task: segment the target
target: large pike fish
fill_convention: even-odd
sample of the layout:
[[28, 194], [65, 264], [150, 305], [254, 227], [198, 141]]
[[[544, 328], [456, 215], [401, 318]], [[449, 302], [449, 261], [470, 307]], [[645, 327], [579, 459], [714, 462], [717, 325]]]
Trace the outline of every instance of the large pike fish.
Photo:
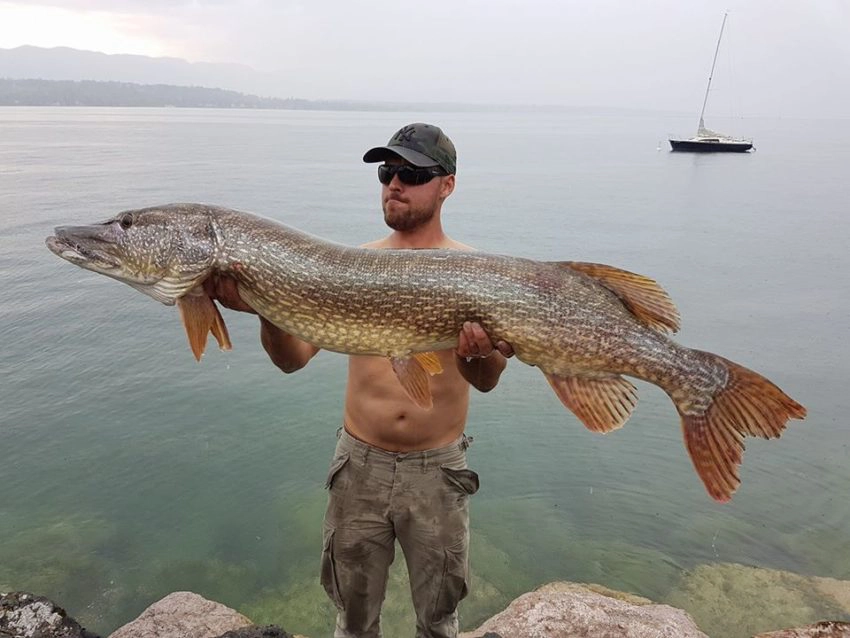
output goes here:
[[435, 351], [455, 347], [464, 321], [478, 321], [493, 339], [510, 342], [519, 360], [540, 369], [563, 404], [591, 431], [607, 432], [623, 426], [637, 403], [636, 389], [623, 375], [650, 381], [668, 393], [680, 415], [685, 443], [696, 470], [711, 497], [726, 502], [741, 483], [738, 472], [746, 436], [779, 437], [789, 418], [803, 419], [807, 411], [764, 377], [717, 355], [681, 346], [666, 336], [679, 328], [679, 314], [664, 290], [648, 278], [605, 265], [574, 262], [545, 262], [483, 253], [442, 250], [374, 250], [331, 243], [259, 216], [209, 205], [173, 204], [124, 212], [98, 225], [57, 228], [46, 244], [55, 254], [78, 266], [122, 281], [165, 304], [178, 304], [194, 355], [200, 359], [210, 331], [223, 349], [231, 347], [226, 327], [216, 305], [204, 292], [203, 283], [213, 272], [224, 273], [236, 279], [240, 296], [261, 315], [286, 332], [333, 352], [389, 357], [406, 392], [422, 407], [431, 407], [428, 375], [441, 372]]

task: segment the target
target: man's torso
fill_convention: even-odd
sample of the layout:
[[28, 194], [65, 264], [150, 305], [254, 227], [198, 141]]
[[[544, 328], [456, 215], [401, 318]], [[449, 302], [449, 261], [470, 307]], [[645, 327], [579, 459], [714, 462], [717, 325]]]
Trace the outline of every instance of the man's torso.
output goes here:
[[[433, 406], [431, 410], [424, 410], [413, 403], [403, 389], [387, 358], [372, 356], [350, 356], [344, 415], [344, 424], [349, 433], [360, 440], [388, 451], [405, 452], [440, 448], [456, 440], [464, 432], [469, 402], [469, 384], [458, 371], [454, 349], [437, 352], [444, 372], [430, 377]], [[450, 240], [431, 247], [471, 250], [469, 246]], [[365, 245], [371, 248], [397, 248], [387, 238]]]

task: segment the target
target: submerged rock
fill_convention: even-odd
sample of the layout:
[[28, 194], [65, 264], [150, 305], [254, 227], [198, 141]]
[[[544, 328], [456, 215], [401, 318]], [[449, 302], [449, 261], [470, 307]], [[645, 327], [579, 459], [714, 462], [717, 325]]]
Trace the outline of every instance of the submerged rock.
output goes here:
[[835, 621], [850, 621], [850, 582], [829, 578], [806, 576], [790, 572], [729, 563], [701, 564], [684, 575], [678, 587], [665, 598], [665, 602], [679, 608], [686, 609], [709, 635], [727, 638], [749, 638], [760, 633], [801, 626], [827, 619]]
[[59, 607], [47, 598], [23, 592], [13, 592], [6, 594], [0, 594], [0, 636], [8, 636], [18, 638], [100, 638], [95, 634], [87, 631], [66, 614], [65, 610]]
[[235, 630], [253, 625], [249, 619], [226, 606], [206, 599], [199, 595], [189, 592], [175, 592], [148, 607], [138, 618], [115, 631], [109, 638], [217, 638], [227, 631]]
[[566, 636], [577, 638], [708, 638], [697, 626], [686, 612], [666, 605], [655, 604], [646, 599], [596, 586], [557, 582], [541, 587], [514, 600], [504, 611], [487, 621], [474, 631], [461, 634], [461, 638], [481, 638], [489, 633], [512, 638], [559, 638]]

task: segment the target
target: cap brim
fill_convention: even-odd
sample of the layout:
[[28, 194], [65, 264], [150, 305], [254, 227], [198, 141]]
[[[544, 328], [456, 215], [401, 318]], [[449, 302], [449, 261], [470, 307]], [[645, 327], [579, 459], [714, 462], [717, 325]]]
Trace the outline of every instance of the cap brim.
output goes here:
[[430, 167], [440, 165], [437, 161], [420, 152], [399, 146], [388, 147], [384, 146], [372, 148], [363, 155], [363, 161], [367, 163], [372, 163], [384, 161], [388, 159], [400, 158], [417, 167]]

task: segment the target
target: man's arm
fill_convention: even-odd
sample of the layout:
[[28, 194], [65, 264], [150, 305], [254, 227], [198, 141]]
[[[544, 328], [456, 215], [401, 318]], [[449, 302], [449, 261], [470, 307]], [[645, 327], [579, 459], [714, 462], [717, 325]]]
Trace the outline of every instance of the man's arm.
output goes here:
[[[304, 367], [320, 349], [285, 332], [264, 318], [259, 316], [261, 327], [261, 342], [272, 362], [285, 373], [291, 373]], [[256, 314], [254, 310], [239, 297], [236, 281], [230, 277], [215, 275], [205, 280], [204, 287], [208, 295], [226, 307], [234, 310]]]
[[319, 350], [316, 346], [301, 340], [285, 332], [264, 318], [260, 316], [261, 330], [261, 342], [272, 362], [285, 373], [294, 372], [304, 367]]
[[482, 392], [488, 392], [496, 386], [507, 364], [507, 357], [514, 356], [513, 348], [506, 341], [500, 341], [494, 344], [479, 323], [471, 322], [465, 322], [460, 334], [456, 355], [456, 362], [459, 372], [473, 387]]

